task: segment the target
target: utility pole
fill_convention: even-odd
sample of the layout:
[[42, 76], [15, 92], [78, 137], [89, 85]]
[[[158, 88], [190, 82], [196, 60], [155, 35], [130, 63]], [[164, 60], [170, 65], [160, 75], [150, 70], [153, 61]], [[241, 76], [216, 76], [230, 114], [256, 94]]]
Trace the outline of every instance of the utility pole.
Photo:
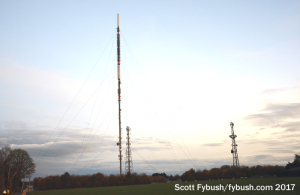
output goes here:
[[234, 134], [234, 128], [233, 130], [234, 123], [232, 122], [230, 122], [231, 130], [231, 135], [228, 136], [232, 139], [232, 148], [231, 152], [233, 155], [233, 165], [234, 167], [238, 167], [240, 166], [239, 163], [238, 155], [237, 150], [237, 146], [238, 146], [235, 141], [235, 138], [238, 136]]
[[23, 181], [22, 187], [21, 190], [21, 194], [23, 191], [24, 183], [26, 179], [26, 175], [23, 177], [25, 177]]
[[119, 20], [119, 13], [117, 16], [117, 25], [118, 23], [117, 32], [117, 55], [118, 73], [118, 94], [119, 116], [119, 142], [117, 144], [119, 147], [119, 155], [118, 155], [120, 163], [120, 176], [122, 173], [122, 152], [121, 139], [122, 141], [121, 133], [122, 129], [121, 128], [121, 90], [120, 86], [121, 82], [120, 77], [120, 37]]
[[131, 129], [128, 125], [126, 128], [127, 132], [127, 141], [126, 146], [127, 144], [126, 153], [126, 157], [125, 168], [126, 174], [130, 173], [128, 174], [132, 173], [133, 169], [132, 160], [132, 154], [130, 146], [131, 145], [130, 140], [130, 136], [131, 132], [130, 134]]
[[28, 190], [29, 192], [29, 186], [31, 186], [30, 181], [31, 171], [30, 169], [29, 178]]

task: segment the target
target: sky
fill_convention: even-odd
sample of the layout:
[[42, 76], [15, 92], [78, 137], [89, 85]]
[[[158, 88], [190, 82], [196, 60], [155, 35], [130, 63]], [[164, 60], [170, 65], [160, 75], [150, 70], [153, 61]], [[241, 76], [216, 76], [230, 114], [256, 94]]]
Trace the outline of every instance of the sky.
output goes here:
[[294, 160], [294, 154], [299, 153], [300, 121], [300, 1], [294, 1], [161, 1], [0, 1], [0, 148], [6, 145], [27, 150], [36, 164], [36, 172], [33, 177], [62, 174], [67, 171], [71, 174], [119, 173], [117, 138], [118, 132], [117, 67], [116, 41], [117, 13], [120, 17], [121, 51], [121, 108], [123, 157], [126, 149], [126, 125], [131, 127], [130, 137], [132, 150], [133, 170], [138, 173], [164, 172], [168, 174], [180, 174], [191, 168], [203, 170], [232, 164], [230, 121], [234, 122], [234, 128], [240, 165], [284, 165]]

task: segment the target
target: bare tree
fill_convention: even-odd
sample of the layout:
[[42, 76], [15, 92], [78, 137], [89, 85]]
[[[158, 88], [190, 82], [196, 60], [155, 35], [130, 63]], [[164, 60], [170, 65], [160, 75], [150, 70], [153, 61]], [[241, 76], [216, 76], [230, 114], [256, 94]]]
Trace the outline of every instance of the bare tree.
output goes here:
[[10, 162], [10, 157], [11, 149], [9, 145], [7, 145], [2, 148], [1, 147], [0, 154], [0, 159], [3, 163], [4, 175], [4, 181], [6, 188], [11, 188], [11, 182], [9, 182], [10, 180], [10, 167], [11, 169]]
[[15, 149], [11, 151], [10, 155], [11, 163], [10, 163], [12, 168], [14, 168], [14, 172], [11, 173], [12, 177], [18, 172], [20, 171], [20, 177], [23, 178], [26, 176], [30, 176], [28, 175], [31, 174], [35, 172], [35, 163], [33, 163], [33, 159], [32, 159], [27, 151], [20, 149]]
[[1, 147], [0, 154], [0, 160], [2, 160], [4, 162], [7, 160], [11, 151], [11, 149], [9, 145], [4, 146], [2, 149]]
[[12, 189], [14, 185], [17, 189], [19, 181], [26, 176], [26, 177], [35, 172], [35, 164], [27, 151], [21, 149], [17, 149], [11, 150], [10, 146], [8, 145], [3, 147], [0, 151], [0, 160], [3, 161], [4, 166], [5, 184], [6, 188], [11, 189]]

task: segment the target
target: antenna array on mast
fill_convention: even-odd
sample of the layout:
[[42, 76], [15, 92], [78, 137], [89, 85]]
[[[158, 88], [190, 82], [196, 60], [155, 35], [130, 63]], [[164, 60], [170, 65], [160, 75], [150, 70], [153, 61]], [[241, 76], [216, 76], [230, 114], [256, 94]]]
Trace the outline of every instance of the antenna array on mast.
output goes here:
[[228, 136], [232, 139], [232, 148], [231, 152], [233, 155], [233, 166], [235, 167], [239, 167], [239, 162], [237, 150], [237, 146], [238, 146], [235, 141], [235, 138], [238, 136], [234, 134], [234, 128], [233, 130], [234, 123], [232, 122], [230, 122], [231, 130], [231, 135]]
[[132, 154], [130, 146], [131, 146], [130, 140], [130, 136], [131, 132], [130, 134], [131, 129], [128, 125], [126, 128], [127, 132], [127, 138], [126, 136], [127, 141], [126, 146], [127, 144], [126, 149], [125, 164], [125, 168], [126, 174], [131, 173], [132, 173], [133, 169], [132, 158]]

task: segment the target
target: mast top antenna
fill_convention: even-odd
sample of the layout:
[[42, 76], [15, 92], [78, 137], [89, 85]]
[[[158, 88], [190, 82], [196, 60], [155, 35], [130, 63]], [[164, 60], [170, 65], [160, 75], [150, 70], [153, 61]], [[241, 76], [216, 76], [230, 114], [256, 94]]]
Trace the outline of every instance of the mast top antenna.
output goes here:
[[119, 14], [117, 14], [117, 18], [118, 26], [119, 28]]

